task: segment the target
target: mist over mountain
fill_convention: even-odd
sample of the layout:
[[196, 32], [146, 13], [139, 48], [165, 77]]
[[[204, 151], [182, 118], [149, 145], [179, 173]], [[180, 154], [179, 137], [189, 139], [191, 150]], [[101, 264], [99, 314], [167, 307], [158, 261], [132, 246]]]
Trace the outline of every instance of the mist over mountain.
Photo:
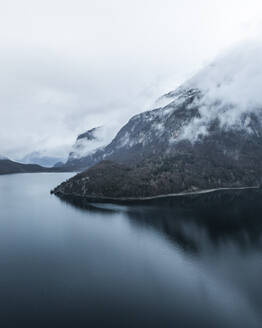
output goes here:
[[[122, 128], [112, 142], [103, 149], [99, 149], [86, 155], [82, 151], [80, 168], [91, 166], [102, 159], [122, 157], [122, 161], [126, 155], [128, 160], [135, 160], [146, 154], [159, 152], [157, 145], [161, 144], [161, 149], [170, 149], [180, 141], [188, 141], [194, 143], [210, 133], [211, 124], [215, 124], [225, 132], [231, 129], [240, 130], [244, 133], [251, 134], [257, 133], [254, 122], [255, 116], [259, 123], [261, 119], [262, 97], [259, 86], [262, 85], [262, 47], [256, 43], [249, 42], [237, 46], [218, 58], [211, 64], [202, 70], [192, 78], [177, 89], [166, 94], [159, 98], [156, 104], [163, 105], [154, 110], [145, 112], [135, 116]], [[125, 156], [120, 153], [126, 152]], [[74, 165], [78, 165], [76, 160]], [[138, 152], [143, 149], [142, 153]]]
[[35, 164], [46, 167], [52, 167], [58, 162], [63, 162], [64, 159], [60, 157], [49, 156], [44, 154], [43, 153], [38, 151], [34, 151], [34, 152], [28, 154], [21, 159], [20, 162], [24, 164]]
[[110, 143], [115, 135], [117, 131], [113, 128], [110, 126], [103, 126], [99, 127], [96, 127], [89, 130], [77, 136], [76, 142], [75, 143], [72, 148], [72, 150], [69, 155], [68, 161], [73, 161], [73, 160], [82, 158], [88, 155], [96, 150], [101, 147], [103, 147]]
[[72, 168], [72, 169], [76, 168], [81, 167], [81, 163], [84, 162], [86, 157], [90, 156], [100, 150], [102, 151], [104, 147], [110, 143], [117, 132], [115, 127], [109, 125], [107, 126], [102, 126], [93, 128], [85, 132], [78, 135], [66, 162], [64, 166], [68, 168], [68, 169]]
[[196, 88], [200, 90], [203, 96], [199, 104], [199, 110], [201, 118], [195, 120], [185, 129], [180, 139], [187, 138], [191, 140], [196, 140], [200, 134], [205, 134], [211, 121], [217, 118], [222, 129], [235, 128], [243, 128], [247, 131], [252, 132], [248, 127], [248, 123], [243, 121], [243, 116], [253, 114], [261, 117], [262, 97], [261, 91], [262, 77], [262, 47], [260, 43], [250, 41], [240, 44], [219, 57], [211, 64], [202, 70], [183, 86], [187, 88]]
[[[168, 101], [164, 106], [142, 113], [131, 118], [127, 124], [121, 129], [109, 145], [83, 158], [78, 164], [80, 169], [87, 168], [106, 159], [105, 164], [100, 164], [72, 179], [72, 184], [63, 185], [62, 190], [68, 193], [76, 188], [80, 194], [118, 197], [149, 196], [177, 192], [225, 187], [243, 187], [260, 185], [262, 176], [262, 170], [259, 163], [262, 155], [262, 97], [259, 91], [262, 80], [262, 47], [254, 43], [243, 44], [236, 47], [223, 56], [218, 57], [215, 61], [177, 89], [161, 97], [159, 101]], [[120, 174], [121, 180], [115, 177]]]
[[0, 160], [8, 160], [8, 157], [5, 156], [0, 154]]

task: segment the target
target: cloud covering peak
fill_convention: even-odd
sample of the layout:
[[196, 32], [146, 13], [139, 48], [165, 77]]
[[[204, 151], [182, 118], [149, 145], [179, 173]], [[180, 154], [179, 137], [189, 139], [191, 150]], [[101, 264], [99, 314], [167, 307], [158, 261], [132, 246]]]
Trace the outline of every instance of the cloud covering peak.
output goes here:
[[206, 96], [213, 100], [219, 100], [225, 103], [230, 103], [247, 109], [262, 105], [262, 94], [261, 90], [262, 82], [262, 42], [249, 41], [247, 42], [243, 42], [232, 48], [218, 57], [209, 65], [193, 77], [188, 83], [189, 86], [198, 88], [204, 92]]
[[196, 118], [185, 127], [179, 139], [188, 139], [195, 141], [200, 135], [204, 135], [208, 133], [208, 127], [211, 122], [218, 118], [221, 127], [226, 128], [230, 128], [233, 126], [237, 128], [243, 128], [249, 131], [248, 125], [248, 115], [253, 114], [261, 118], [262, 114], [262, 94], [261, 90], [262, 82], [262, 43], [253, 41], [249, 41], [240, 43], [219, 56], [209, 65], [203, 69], [187, 82], [182, 87], [188, 89], [197, 89], [201, 91], [201, 98], [196, 100], [199, 108], [200, 117]]

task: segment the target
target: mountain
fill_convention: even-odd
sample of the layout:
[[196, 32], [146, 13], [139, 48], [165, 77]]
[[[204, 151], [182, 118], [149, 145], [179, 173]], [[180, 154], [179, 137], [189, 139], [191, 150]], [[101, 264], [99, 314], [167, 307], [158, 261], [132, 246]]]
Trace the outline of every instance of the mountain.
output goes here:
[[76, 195], [94, 198], [123, 198], [148, 197], [166, 194], [197, 191], [204, 189], [254, 187], [260, 186], [262, 179], [262, 168], [260, 164], [262, 157], [262, 99], [260, 90], [259, 77], [262, 83], [262, 70], [260, 60], [262, 53], [262, 47], [251, 45], [245, 48], [237, 47], [208, 66], [179, 88], [161, 97], [163, 102], [168, 101], [163, 106], [134, 116], [118, 133], [110, 144], [82, 158], [81, 167], [92, 167], [79, 174], [56, 188], [54, 192], [60, 195]]
[[[172, 119], [171, 115], [174, 110], [181, 111], [188, 105], [190, 105], [199, 92], [196, 90], [180, 90], [166, 96], [173, 101], [165, 107], [156, 109], [152, 111], [148, 111], [133, 117], [118, 133], [111, 143], [106, 146], [89, 148], [85, 156], [84, 152], [80, 151], [81, 156], [77, 156], [77, 151], [71, 153], [65, 166], [81, 170], [88, 168], [97, 163], [105, 159], [108, 159], [128, 163], [133, 162], [131, 163], [137, 162], [150, 154], [155, 154], [164, 150], [161, 148], [168, 146], [168, 142], [166, 142], [169, 137], [168, 131], [166, 130], [168, 125], [171, 135], [174, 128], [172, 125], [175, 118]], [[78, 139], [73, 148], [81, 150], [82, 141], [79, 146]], [[88, 139], [88, 144], [93, 144], [93, 139]], [[85, 146], [87, 143], [85, 140]]]
[[25, 164], [16, 162], [11, 160], [6, 157], [2, 156], [0, 156], [0, 175], [6, 174], [19, 173], [27, 173], [48, 172], [61, 172], [66, 170], [59, 168], [51, 168], [43, 167], [39, 165], [35, 164]]
[[46, 169], [38, 165], [32, 164], [24, 164], [12, 161], [12, 160], [5, 158], [0, 158], [0, 174], [18, 173], [41, 172], [42, 172]]
[[0, 154], [0, 161], [3, 160], [8, 160], [8, 157], [5, 156]]
[[58, 162], [54, 164], [53, 167], [54, 168], [62, 168], [64, 166], [64, 162]]
[[69, 154], [68, 159], [66, 163], [66, 165], [70, 166], [74, 166], [76, 162], [80, 160], [81, 162], [81, 158], [84, 157], [90, 152], [94, 150], [100, 146], [98, 144], [100, 140], [98, 136], [96, 135], [98, 134], [101, 127], [95, 127], [77, 136], [77, 138], [74, 145], [72, 146], [72, 150]]
[[115, 127], [109, 126], [103, 126], [99, 127], [95, 127], [77, 136], [77, 138], [74, 144], [66, 162], [66, 163], [62, 166], [68, 170], [79, 170], [87, 167], [86, 162], [86, 158], [99, 151], [103, 149], [113, 138], [116, 132]]
[[61, 162], [62, 162], [62, 159], [59, 157], [55, 157], [43, 155], [41, 152], [35, 151], [29, 154], [28, 154], [22, 158], [20, 162], [24, 164], [35, 164], [46, 167], [53, 167], [56, 163]]

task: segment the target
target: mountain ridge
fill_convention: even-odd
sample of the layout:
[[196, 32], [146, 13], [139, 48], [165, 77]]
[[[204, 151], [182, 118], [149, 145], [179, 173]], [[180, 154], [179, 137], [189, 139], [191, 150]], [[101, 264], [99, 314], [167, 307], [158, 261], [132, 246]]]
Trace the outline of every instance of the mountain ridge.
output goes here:
[[31, 173], [52, 172], [63, 172], [66, 170], [59, 168], [51, 168], [45, 167], [35, 164], [25, 164], [13, 161], [9, 159], [5, 158], [6, 159], [0, 159], [0, 175], [10, 174], [21, 173]]
[[179, 137], [184, 134], [184, 128], [190, 125], [193, 120], [201, 120], [201, 113], [198, 105], [202, 98], [201, 92], [197, 90], [183, 91], [183, 96], [174, 101], [164, 108], [160, 108], [134, 116], [119, 132], [114, 140], [103, 150], [93, 155], [93, 164], [90, 168], [57, 187], [53, 192], [58, 195], [76, 193], [86, 198], [119, 198], [126, 197], [131, 198], [152, 197], [162, 194], [169, 194], [216, 188], [233, 188], [261, 186], [262, 170], [259, 163], [262, 157], [262, 131], [261, 118], [253, 113], [246, 113], [242, 115], [240, 124], [230, 129], [225, 129], [216, 117], [208, 123], [206, 132], [199, 135], [197, 139], [193, 141]]

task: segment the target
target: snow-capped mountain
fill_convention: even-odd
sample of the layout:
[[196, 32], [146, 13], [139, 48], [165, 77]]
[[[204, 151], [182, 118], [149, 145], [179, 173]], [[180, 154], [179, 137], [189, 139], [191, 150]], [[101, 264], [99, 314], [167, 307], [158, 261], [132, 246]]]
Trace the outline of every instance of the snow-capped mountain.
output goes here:
[[[262, 79], [262, 46], [251, 44], [245, 48], [238, 46], [225, 55], [218, 58], [215, 62], [204, 69], [191, 79], [175, 90], [161, 97], [169, 102], [161, 107], [134, 116], [118, 133], [111, 143], [104, 147], [83, 158], [79, 168], [87, 168], [103, 160], [111, 161], [86, 171], [85, 187], [80, 186], [87, 194], [93, 192], [100, 195], [120, 196], [151, 195], [201, 189], [225, 187], [256, 186], [261, 184], [262, 178], [262, 168], [260, 164], [262, 157], [262, 95], [261, 91]], [[114, 181], [115, 192], [108, 187], [116, 173], [122, 175], [121, 181]], [[104, 188], [98, 176], [110, 176], [108, 183]], [[118, 163], [118, 168], [112, 162]]]
[[116, 133], [115, 127], [109, 126], [102, 126], [100, 127], [96, 127], [89, 130], [77, 136], [76, 143], [72, 146], [72, 150], [69, 155], [66, 164], [65, 162], [65, 167], [72, 168], [77, 167], [81, 167], [82, 163], [84, 159], [102, 149], [111, 142]]
[[[77, 139], [76, 143], [73, 148], [77, 150], [80, 149], [81, 156], [78, 156], [78, 151], [72, 152], [66, 164], [73, 166], [77, 169], [82, 169], [87, 168], [104, 159], [112, 159], [119, 160], [122, 162], [136, 162], [150, 153], [154, 153], [160, 150], [159, 146], [161, 143], [161, 150], [163, 146], [167, 146], [168, 133], [166, 125], [170, 125], [171, 135], [176, 128], [176, 126], [172, 126], [172, 114], [175, 110], [182, 111], [184, 107], [193, 102], [198, 93], [198, 90], [184, 90], [181, 89], [176, 91], [174, 98], [168, 106], [150, 111], [134, 116], [117, 134], [115, 138], [111, 142], [100, 147], [96, 147], [97, 143], [95, 138], [91, 138], [88, 133], [89, 139], [82, 141], [82, 139]], [[82, 150], [83, 143], [88, 151], [86, 156]], [[186, 117], [191, 114], [186, 113]], [[178, 124], [178, 121], [173, 124]]]
[[[93, 147], [91, 151], [81, 152], [81, 161], [75, 161], [76, 167], [87, 168], [104, 159], [112, 159], [124, 162], [136, 162], [147, 156], [162, 153], [176, 152], [179, 143], [186, 142], [191, 145], [217, 133], [233, 131], [240, 133], [245, 137], [260, 136], [260, 126], [262, 111], [262, 94], [260, 88], [262, 84], [262, 46], [250, 43], [244, 47], [238, 46], [223, 56], [218, 57], [215, 62], [202, 70], [179, 88], [159, 98], [159, 102], [165, 105], [153, 110], [142, 113], [133, 117], [118, 133], [112, 142], [102, 148]], [[76, 160], [78, 155], [73, 155], [73, 156]], [[76, 142], [76, 150], [78, 146]]]
[[72, 148], [72, 150], [69, 155], [68, 160], [70, 162], [75, 160], [86, 156], [92, 151], [99, 147], [103, 141], [99, 137], [99, 133], [102, 128], [101, 127], [97, 127], [92, 129], [91, 129], [82, 134], [78, 135], [75, 143]]

